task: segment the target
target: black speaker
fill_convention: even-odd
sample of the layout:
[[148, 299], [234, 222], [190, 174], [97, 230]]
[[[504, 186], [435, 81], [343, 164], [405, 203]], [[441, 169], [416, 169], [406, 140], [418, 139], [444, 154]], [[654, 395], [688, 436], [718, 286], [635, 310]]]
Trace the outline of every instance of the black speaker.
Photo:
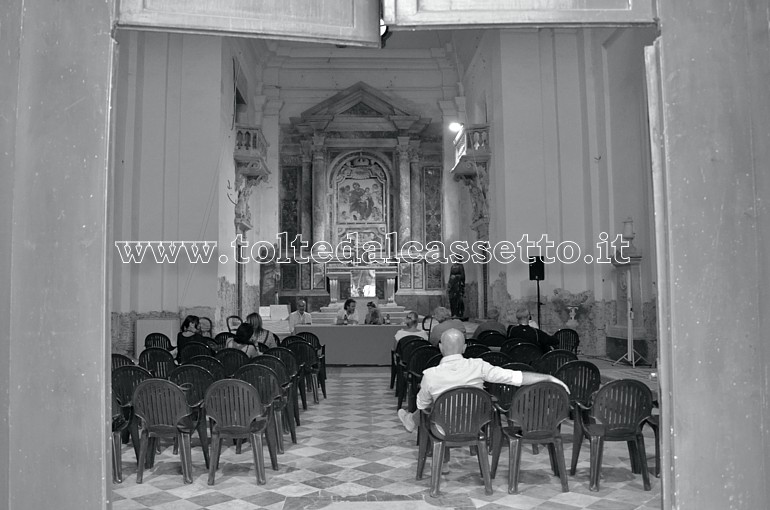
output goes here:
[[543, 258], [541, 255], [536, 257], [529, 257], [529, 279], [533, 281], [537, 280], [542, 281], [545, 279], [545, 275]]

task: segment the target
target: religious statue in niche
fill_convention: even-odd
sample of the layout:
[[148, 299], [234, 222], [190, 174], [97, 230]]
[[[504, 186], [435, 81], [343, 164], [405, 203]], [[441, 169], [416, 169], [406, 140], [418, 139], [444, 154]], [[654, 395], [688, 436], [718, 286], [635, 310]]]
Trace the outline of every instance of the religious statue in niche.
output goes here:
[[235, 185], [231, 186], [228, 180], [228, 190], [227, 194], [228, 198], [235, 206], [235, 221], [236, 228], [241, 228], [245, 230], [252, 229], [250, 208], [248, 202], [253, 188], [256, 183], [256, 179], [248, 178], [238, 173], [235, 180]]
[[378, 222], [383, 221], [383, 190], [381, 185], [377, 180], [370, 178], [361, 178], [347, 177], [337, 184], [337, 223]]
[[464, 266], [460, 263], [454, 263], [451, 268], [448, 283], [448, 287], [447, 291], [450, 303], [450, 308], [452, 316], [457, 317], [464, 317], [464, 307], [465, 277]]

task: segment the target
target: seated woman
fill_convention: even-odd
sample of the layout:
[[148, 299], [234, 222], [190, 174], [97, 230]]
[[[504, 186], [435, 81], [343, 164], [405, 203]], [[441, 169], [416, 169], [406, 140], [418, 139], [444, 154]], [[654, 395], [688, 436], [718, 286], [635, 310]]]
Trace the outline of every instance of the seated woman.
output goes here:
[[258, 350], [251, 340], [254, 331], [252, 325], [248, 322], [243, 322], [238, 328], [234, 337], [229, 338], [226, 344], [226, 348], [233, 348], [238, 349], [246, 353], [251, 358], [255, 357], [260, 354]]
[[253, 345], [258, 347], [258, 344], [263, 344], [270, 348], [276, 347], [278, 346], [275, 340], [273, 333], [263, 328], [263, 323], [261, 317], [258, 313], [251, 313], [246, 318], [246, 322], [252, 325], [253, 331], [251, 339]]
[[417, 313], [413, 311], [409, 311], [406, 316], [406, 327], [397, 331], [394, 336], [395, 340], [393, 347], [394, 352], [397, 349], [398, 343], [401, 339], [407, 336], [418, 336], [428, 341], [428, 332], [422, 329], [419, 324], [419, 317]]
[[383, 324], [383, 320], [381, 314], [379, 310], [374, 302], [371, 301], [367, 303], [367, 314], [364, 323], [367, 324], [379, 325]]
[[199, 342], [207, 345], [207, 338], [202, 336], [200, 332], [200, 320], [198, 316], [192, 315], [188, 315], [181, 324], [180, 331], [177, 336], [176, 348], [177, 350], [177, 359], [179, 359], [179, 354], [186, 345], [191, 342]]

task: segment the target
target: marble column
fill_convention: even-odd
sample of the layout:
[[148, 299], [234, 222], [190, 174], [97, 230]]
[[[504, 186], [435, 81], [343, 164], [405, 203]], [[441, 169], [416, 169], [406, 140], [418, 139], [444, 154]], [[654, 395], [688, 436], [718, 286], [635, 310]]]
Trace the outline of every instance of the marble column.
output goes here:
[[410, 212], [410, 167], [409, 162], [410, 158], [409, 153], [409, 137], [403, 137], [399, 136], [397, 149], [399, 164], [399, 197], [398, 222], [398, 242], [400, 246], [411, 239]]
[[311, 145], [310, 141], [305, 140], [301, 142], [302, 147], [301, 158], [302, 165], [300, 187], [300, 232], [302, 239], [309, 242], [311, 240], [313, 232], [312, 217], [313, 198], [312, 193], [312, 166]]
[[330, 297], [330, 302], [335, 303], [339, 301], [339, 281], [337, 276], [329, 276], [329, 283], [330, 291], [329, 289]]
[[424, 205], [424, 196], [422, 182], [422, 168], [420, 160], [419, 141], [412, 141], [409, 149], [410, 159], [410, 204], [411, 226], [411, 236], [412, 240], [424, 243], [424, 215], [423, 211]]
[[325, 205], [326, 193], [326, 186], [325, 179], [326, 175], [325, 160], [324, 139], [324, 135], [314, 135], [312, 145], [312, 199], [313, 203], [312, 224], [313, 243], [320, 241], [325, 240], [325, 227], [326, 209]]

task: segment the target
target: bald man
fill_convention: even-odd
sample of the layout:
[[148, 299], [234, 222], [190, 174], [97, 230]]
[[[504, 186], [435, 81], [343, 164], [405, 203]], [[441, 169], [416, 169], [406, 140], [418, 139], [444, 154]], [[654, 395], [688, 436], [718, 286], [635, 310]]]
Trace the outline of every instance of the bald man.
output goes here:
[[420, 410], [429, 408], [436, 398], [444, 392], [459, 386], [472, 386], [483, 389], [483, 382], [508, 384], [519, 386], [533, 384], [544, 381], [557, 383], [569, 391], [566, 385], [560, 380], [550, 375], [531, 372], [514, 371], [494, 366], [481, 359], [475, 358], [464, 358], [463, 353], [466, 347], [464, 334], [457, 329], [449, 329], [441, 335], [439, 346], [443, 356], [439, 366], [424, 370], [420, 391], [417, 396], [417, 410], [414, 414], [402, 409], [398, 410], [398, 416], [407, 431], [412, 433], [415, 429]]

